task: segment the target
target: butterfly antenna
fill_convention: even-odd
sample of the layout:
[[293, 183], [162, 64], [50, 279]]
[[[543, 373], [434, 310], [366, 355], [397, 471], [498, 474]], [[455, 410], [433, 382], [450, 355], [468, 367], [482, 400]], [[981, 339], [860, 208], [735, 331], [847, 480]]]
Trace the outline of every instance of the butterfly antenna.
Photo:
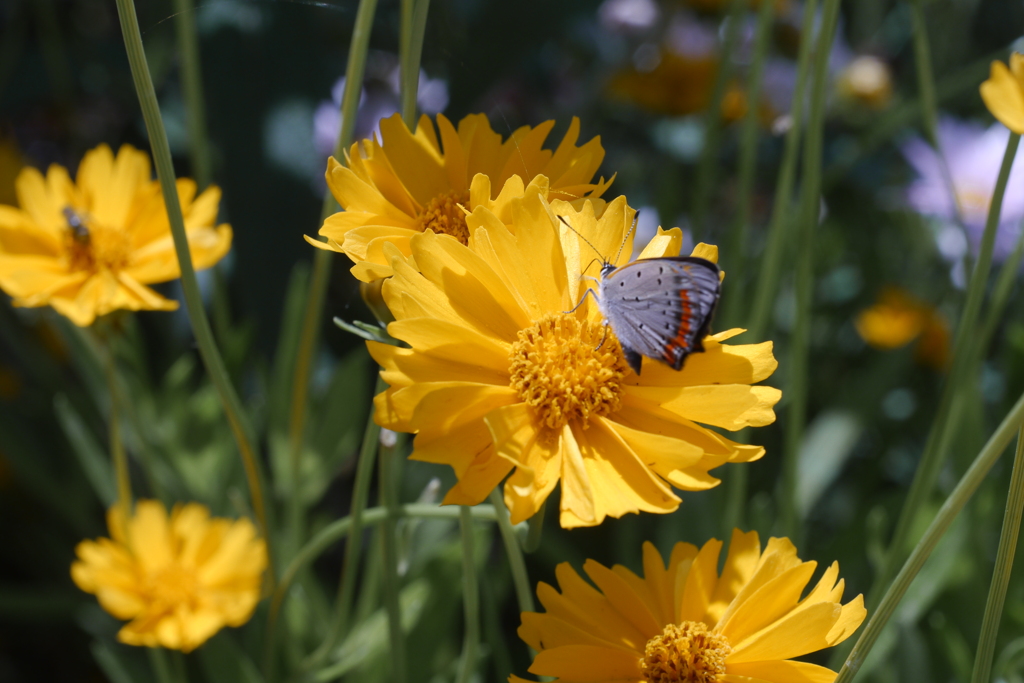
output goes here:
[[597, 254], [602, 263], [608, 263], [607, 259], [597, 249], [587, 238], [569, 224], [563, 216], [558, 216], [559, 220], [567, 227], [591, 247]]
[[631, 226], [629, 230], [625, 236], [616, 255], [614, 263], [618, 263], [619, 257], [620, 257], [626, 243], [635, 230], [638, 223], [639, 211], [637, 211], [634, 216], [634, 219]]

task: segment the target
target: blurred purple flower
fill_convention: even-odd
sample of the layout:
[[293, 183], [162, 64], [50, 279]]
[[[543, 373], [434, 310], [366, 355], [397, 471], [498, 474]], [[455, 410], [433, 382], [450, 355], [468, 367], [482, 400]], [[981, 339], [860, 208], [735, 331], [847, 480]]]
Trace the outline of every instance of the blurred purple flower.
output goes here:
[[660, 17], [660, 10], [655, 0], [605, 0], [598, 9], [598, 13], [601, 24], [609, 31], [623, 33], [642, 32], [654, 26]]
[[[400, 73], [396, 56], [387, 53], [376, 53], [369, 62], [357, 112], [354, 136], [357, 141], [379, 133], [379, 121], [400, 111], [399, 82]], [[346, 81], [344, 75], [333, 85], [331, 100], [324, 100], [316, 108], [313, 118], [314, 144], [318, 153], [324, 156], [333, 154], [340, 131], [342, 119], [340, 108]], [[430, 115], [440, 113], [447, 107], [449, 100], [448, 85], [444, 79], [432, 79], [421, 69], [416, 102], [421, 112]]]
[[[912, 138], [901, 146], [902, 154], [920, 176], [907, 189], [907, 202], [918, 213], [938, 218], [946, 224], [938, 235], [938, 246], [944, 257], [954, 262], [964, 256], [967, 246], [956, 226], [958, 215], [957, 204], [967, 233], [967, 240], [973, 252], [978, 250], [988, 213], [989, 206], [1010, 132], [998, 122], [987, 128], [981, 124], [945, 117], [939, 122], [938, 143], [948, 169], [948, 179], [941, 158], [932, 147], [919, 137]], [[1009, 179], [996, 236], [993, 258], [998, 262], [1004, 260], [1012, 251], [1019, 235], [1024, 212], [1024, 168], [1015, 161]]]

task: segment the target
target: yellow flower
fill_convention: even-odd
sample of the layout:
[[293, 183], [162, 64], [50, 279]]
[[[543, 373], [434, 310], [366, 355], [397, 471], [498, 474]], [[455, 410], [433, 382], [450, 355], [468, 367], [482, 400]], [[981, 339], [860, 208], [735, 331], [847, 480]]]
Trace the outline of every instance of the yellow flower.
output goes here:
[[[395, 318], [387, 330], [412, 348], [368, 343], [389, 388], [375, 398], [377, 421], [389, 429], [416, 433], [412, 459], [451, 465], [460, 481], [446, 495], [444, 503], [477, 505], [513, 470], [503, 489], [514, 523], [532, 517], [561, 481], [561, 525], [567, 528], [600, 524], [605, 517], [641, 511], [669, 513], [681, 503], [671, 488], [703, 491], [720, 483], [707, 472], [727, 462], [747, 462], [761, 457], [764, 448], [737, 444], [697, 423], [733, 430], [772, 423], [779, 390], [750, 384], [766, 379], [776, 368], [771, 342], [734, 346], [722, 342], [744, 331], [737, 328], [706, 337], [703, 352], [690, 356], [681, 372], [646, 358], [639, 377], [628, 368], [619, 344], [591, 298], [569, 315], [586, 289], [580, 273], [595, 272], [594, 250], [555, 217], [560, 214], [603, 255], [616, 256], [635, 215], [622, 197], [610, 202], [599, 220], [589, 200], [578, 211], [565, 201], [549, 204], [537, 189], [511, 202], [512, 226], [482, 206], [467, 217], [471, 235], [468, 246], [446, 235], [419, 234], [410, 239], [411, 260], [392, 245], [385, 245], [395, 275], [383, 287], [384, 298]], [[679, 255], [681, 230], [659, 231], [640, 258]], [[717, 248], [699, 245], [694, 254], [717, 261]], [[628, 262], [632, 239], [626, 241], [617, 264]]]
[[[103, 145], [85, 154], [74, 182], [63, 167], [52, 164], [45, 177], [35, 168], [25, 168], [18, 176], [16, 188], [20, 208], [0, 205], [0, 287], [14, 298], [15, 305], [31, 307], [49, 305], [81, 327], [90, 325], [96, 317], [118, 309], [174, 310], [178, 304], [161, 296], [145, 285], [176, 279], [180, 274], [159, 183], [151, 179], [148, 155], [125, 144], [115, 157], [108, 146]], [[177, 185], [193, 260], [197, 268], [211, 267], [229, 250], [232, 236], [229, 225], [214, 226], [221, 192], [213, 186], [197, 196], [194, 181], [178, 178]]]
[[877, 303], [858, 314], [854, 324], [862, 339], [872, 347], [882, 350], [892, 350], [905, 346], [915, 339], [920, 339], [914, 353], [919, 361], [936, 369], [943, 369], [947, 366], [949, 357], [949, 329], [944, 317], [937, 310], [900, 288], [891, 287], [881, 291]]
[[1015, 52], [1010, 56], [1009, 67], [998, 60], [992, 62], [990, 76], [980, 87], [980, 93], [987, 107], [994, 117], [1015, 133], [1024, 135], [1024, 55]]
[[[352, 146], [347, 154], [345, 167], [331, 157], [326, 176], [329, 188], [343, 210], [327, 218], [319, 233], [327, 239], [326, 243], [306, 238], [315, 247], [346, 253], [356, 264], [351, 273], [364, 282], [392, 275], [382, 245], [395, 244], [403, 254], [410, 255], [410, 238], [426, 230], [451, 235], [465, 244], [468, 238], [465, 214], [478, 206], [488, 206], [500, 214], [511, 197], [518, 196], [540, 175], [551, 181], [544, 187], [547, 197], [570, 200], [600, 197], [612, 181], [591, 182], [605, 154], [598, 137], [576, 148], [580, 125], [576, 117], [555, 152], [542, 147], [555, 122], [517, 129], [505, 142], [491, 127], [485, 114], [469, 115], [459, 122], [457, 131], [445, 116], [437, 115], [437, 130], [426, 116], [422, 117], [413, 135], [397, 114], [380, 122], [381, 140], [365, 140]], [[492, 196], [492, 186], [501, 189], [497, 197]]]
[[[708, 108], [720, 59], [714, 54], [694, 56], [676, 54], [669, 50], [661, 49], [659, 55], [657, 65], [649, 71], [640, 71], [632, 67], [619, 72], [612, 77], [608, 87], [609, 95], [617, 99], [628, 100], [640, 107], [657, 114], [680, 116], [703, 111]], [[729, 121], [738, 120], [745, 114], [747, 105], [744, 93], [735, 83], [731, 83], [722, 101], [722, 117]]]
[[119, 640], [130, 645], [157, 646], [189, 652], [204, 643], [224, 626], [240, 626], [249, 620], [260, 597], [262, 574], [267, 564], [266, 546], [249, 519], [210, 518], [208, 508], [196, 503], [175, 506], [169, 517], [160, 501], [139, 500], [133, 517], [124, 525], [119, 506], [113, 506], [107, 514], [111, 538], [80, 542], [76, 549], [78, 560], [71, 565], [71, 577], [81, 590], [95, 594], [103, 608], [117, 618], [131, 621], [118, 632]]
[[[565, 681], [677, 683], [830, 683], [837, 675], [829, 669], [791, 659], [832, 646], [851, 636], [866, 616], [861, 595], [842, 606], [843, 583], [837, 563], [832, 564], [805, 598], [800, 599], [815, 570], [817, 562], [801, 562], [788, 538], [771, 538], [763, 552], [756, 532], [734, 531], [721, 575], [718, 570], [722, 542], [712, 539], [700, 549], [687, 543], [676, 543], [666, 568], [653, 544], [644, 543], [644, 578], [619, 565], [609, 569], [590, 559], [583, 568], [598, 590], [590, 586], [565, 562], [555, 569], [561, 593], [546, 583], [539, 584], [537, 594], [547, 613], [524, 612], [519, 636], [538, 652], [529, 672]], [[512, 683], [525, 683], [513, 675]]]

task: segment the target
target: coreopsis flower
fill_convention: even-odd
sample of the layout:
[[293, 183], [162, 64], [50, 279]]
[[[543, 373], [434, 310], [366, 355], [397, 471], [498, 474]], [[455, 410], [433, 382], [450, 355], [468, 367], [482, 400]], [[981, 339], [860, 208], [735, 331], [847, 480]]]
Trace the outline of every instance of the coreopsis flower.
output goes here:
[[[792, 659], [841, 643], [855, 632], [866, 616], [861, 595], [842, 605], [844, 582], [839, 576], [838, 562], [831, 565], [807, 595], [800, 599], [816, 568], [816, 562], [802, 562], [789, 538], [771, 538], [763, 551], [757, 533], [735, 530], [722, 571], [718, 571], [721, 542], [713, 539], [700, 548], [686, 543], [676, 543], [667, 565], [651, 543], [643, 544], [643, 578], [620, 565], [610, 569], [590, 559], [583, 565], [596, 590], [565, 562], [555, 569], [561, 592], [546, 583], [539, 584], [537, 593], [546, 613], [523, 612], [519, 636], [538, 652], [529, 672], [563, 681], [662, 683], [685, 681], [691, 683], [801, 683], [833, 681], [836, 673], [824, 667]], [[511, 683], [526, 683], [513, 675]]]
[[998, 60], [993, 61], [991, 65], [990, 78], [980, 85], [980, 93], [987, 107], [994, 117], [1013, 132], [1019, 134], [1024, 133], [1024, 55], [1015, 52], [1010, 55], [1009, 66]]
[[948, 324], [940, 312], [903, 289], [891, 287], [882, 291], [875, 304], [861, 312], [855, 320], [855, 326], [862, 339], [872, 347], [882, 350], [898, 349], [916, 340], [915, 357], [923, 363], [937, 369], [943, 369], [947, 366], [950, 352], [950, 336]]
[[[174, 310], [178, 305], [145, 285], [173, 280], [181, 275], [159, 183], [151, 179], [149, 155], [125, 144], [115, 156], [105, 144], [85, 154], [74, 182], [63, 167], [52, 164], [45, 177], [36, 168], [24, 168], [15, 183], [19, 207], [0, 205], [0, 288], [13, 297], [15, 305], [30, 307], [49, 305], [81, 327], [92, 324], [95, 318], [119, 309]], [[198, 269], [210, 267], [222, 258], [231, 246], [232, 232], [228, 225], [215, 225], [220, 193], [214, 186], [196, 196], [196, 185], [191, 179], [178, 179], [177, 185], [193, 262]]]
[[[987, 128], [981, 124], [944, 117], [938, 122], [938, 145], [941, 155], [923, 139], [916, 137], [901, 145], [901, 151], [918, 175], [907, 190], [907, 203], [919, 213], [938, 219], [937, 241], [940, 253], [948, 260], [955, 263], [961, 259], [969, 247], [975, 251], [979, 248], [997, 178], [1010, 133], [1005, 127], [995, 124]], [[1024, 165], [1013, 164], [1003, 202], [993, 250], [993, 260], [1000, 263], [1012, 253], [1020, 232], [1020, 225], [1024, 217]]]
[[307, 238], [316, 247], [345, 253], [356, 263], [351, 272], [364, 283], [392, 275], [383, 245], [394, 244], [405, 256], [410, 254], [411, 237], [426, 231], [449, 235], [466, 244], [468, 237], [466, 213], [481, 205], [494, 208], [521, 194], [540, 175], [546, 179], [545, 192], [554, 199], [575, 200], [600, 197], [612, 181], [591, 182], [605, 154], [598, 137], [577, 148], [580, 125], [575, 117], [556, 151], [542, 147], [555, 122], [549, 121], [533, 128], [524, 126], [503, 141], [483, 114], [470, 115], [460, 120], [457, 130], [443, 114], [436, 117], [437, 130], [428, 117], [422, 116], [413, 134], [397, 114], [380, 122], [381, 137], [354, 144], [346, 155], [345, 166], [330, 158], [326, 177], [329, 188], [343, 210], [327, 218], [319, 233], [327, 239], [326, 243]]
[[[648, 44], [635, 52], [633, 63], [614, 74], [607, 85], [610, 98], [628, 101], [653, 113], [674, 116], [682, 116], [706, 110], [709, 106], [715, 80], [722, 58], [717, 24], [701, 20], [688, 12], [678, 12], [666, 23], [664, 39], [660, 45]], [[727, 120], [740, 119], [746, 110], [745, 94], [736, 82], [729, 84], [721, 105], [722, 116]]]
[[118, 504], [108, 511], [109, 538], [80, 542], [76, 549], [77, 559], [71, 566], [71, 577], [80, 589], [96, 595], [101, 607], [117, 618], [131, 621], [118, 631], [118, 639], [126, 644], [192, 651], [225, 626], [240, 626], [249, 620], [260, 597], [262, 575], [267, 565], [267, 548], [250, 520], [211, 517], [206, 506], [196, 503], [175, 506], [170, 515], [159, 501], [139, 500], [133, 516], [125, 523]]
[[[533, 516], [559, 483], [562, 527], [591, 526], [633, 512], [669, 513], [681, 502], [672, 489], [703, 490], [720, 483], [707, 472], [725, 463], [759, 459], [764, 448], [735, 443], [702, 424], [733, 430], [772, 423], [779, 390], [753, 385], [769, 376], [776, 367], [771, 342], [741, 345], [724, 343], [744, 330], [728, 330], [704, 338], [704, 352], [692, 354], [681, 371], [645, 358], [639, 377], [630, 370], [614, 332], [605, 325], [591, 297], [577, 307], [587, 286], [581, 275], [594, 272], [598, 253], [625, 264], [633, 247], [628, 235], [634, 213], [621, 197], [611, 202], [599, 219], [589, 201], [578, 210], [566, 202], [548, 203], [539, 189], [528, 188], [526, 196], [511, 201], [511, 226], [483, 206], [468, 216], [468, 245], [447, 235], [421, 232], [410, 239], [411, 260], [392, 245], [385, 245], [394, 274], [383, 286], [384, 299], [395, 318], [387, 331], [411, 348], [369, 342], [369, 348], [390, 388], [376, 396], [376, 418], [383, 427], [416, 434], [412, 459], [451, 465], [459, 480], [442, 502], [450, 504], [476, 505], [507, 477], [503, 492], [514, 523]], [[677, 256], [683, 235], [675, 229], [658, 233], [640, 257]], [[717, 248], [699, 244], [694, 254], [717, 261]], [[563, 216], [579, 236], [559, 221]]]

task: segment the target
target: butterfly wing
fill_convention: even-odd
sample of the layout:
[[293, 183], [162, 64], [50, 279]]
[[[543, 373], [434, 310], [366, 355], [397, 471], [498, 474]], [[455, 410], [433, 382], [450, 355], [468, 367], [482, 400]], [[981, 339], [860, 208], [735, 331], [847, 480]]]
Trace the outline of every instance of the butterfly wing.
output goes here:
[[703, 351], [702, 339], [707, 335], [720, 292], [719, 269], [714, 263], [697, 257], [669, 257], [635, 261], [611, 272], [601, 282], [601, 309], [623, 347], [627, 362], [639, 375], [641, 355], [661, 360], [677, 370], [681, 368], [688, 353]]

